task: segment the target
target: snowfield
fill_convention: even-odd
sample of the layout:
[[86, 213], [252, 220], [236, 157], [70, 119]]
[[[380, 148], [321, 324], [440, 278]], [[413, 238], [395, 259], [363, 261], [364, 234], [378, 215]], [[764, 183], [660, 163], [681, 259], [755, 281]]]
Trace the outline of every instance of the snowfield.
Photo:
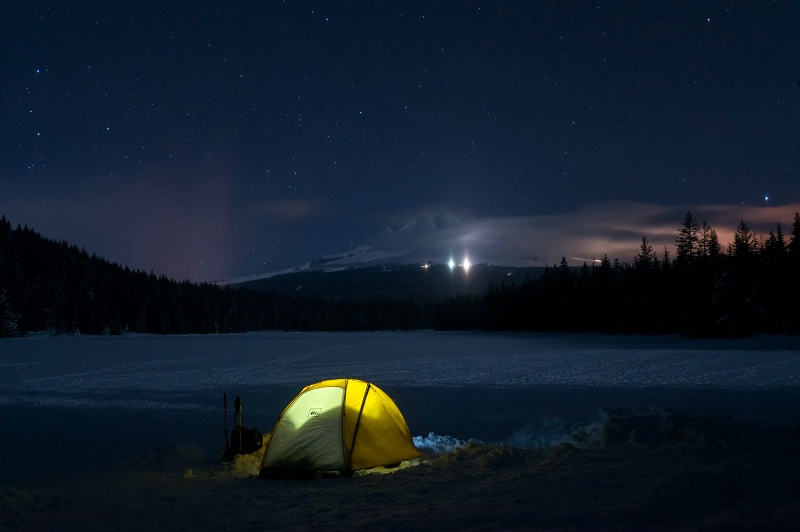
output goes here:
[[787, 337], [738, 340], [689, 340], [673, 337], [624, 337], [593, 335], [559, 335], [410, 332], [406, 333], [259, 333], [235, 335], [165, 337], [142, 335], [120, 337], [42, 336], [0, 341], [0, 405], [29, 401], [50, 404], [69, 404], [92, 392], [111, 396], [120, 391], [154, 391], [191, 392], [228, 389], [232, 387], [284, 384], [298, 385], [345, 375], [390, 385], [413, 386], [536, 386], [543, 385], [578, 386], [681, 387], [711, 386], [762, 389], [800, 385], [800, 338]]
[[[792, 522], [800, 513], [791, 479], [800, 471], [796, 450], [800, 449], [800, 338], [764, 337], [741, 340], [690, 340], [674, 337], [532, 334], [447, 333], [425, 331], [369, 333], [262, 333], [210, 336], [147, 336], [98, 337], [34, 335], [0, 342], [0, 529], [82, 529], [89, 523], [100, 529], [138, 529], [217, 528], [232, 525], [230, 512], [203, 503], [224, 488], [239, 497], [252, 496], [252, 490], [270, 490], [269, 512], [296, 520], [285, 528], [337, 528], [335, 518], [321, 510], [312, 517], [294, 509], [311, 495], [327, 507], [343, 504], [348, 492], [369, 485], [384, 495], [373, 502], [383, 510], [357, 523], [368, 528], [594, 528], [597, 523], [616, 528], [685, 527]], [[390, 475], [355, 477], [340, 484], [282, 484], [252, 480], [219, 460], [224, 446], [223, 428], [232, 426], [234, 396], [242, 396], [244, 424], [267, 432], [288, 402], [307, 384], [340, 376], [373, 381], [396, 400], [426, 460]], [[183, 508], [166, 521], [148, 518], [150, 507], [162, 508]], [[110, 509], [105, 515], [76, 511], [91, 499]], [[634, 510], [632, 521], [608, 512], [608, 502]], [[264, 521], [238, 521], [237, 529], [262, 529]], [[510, 484], [520, 483], [511, 499], [495, 500]], [[741, 485], [742, 496], [733, 497], [722, 488], [726, 484]], [[420, 518], [432, 504], [440, 510], [436, 517]], [[223, 392], [228, 396], [227, 426], [222, 405]], [[552, 499], [548, 512], [539, 507], [543, 497]], [[667, 511], [679, 499], [685, 510]], [[748, 508], [746, 516], [729, 514], [736, 509]], [[698, 486], [684, 484], [694, 477], [703, 479]], [[108, 491], [109, 481], [125, 493]]]
[[[763, 412], [749, 404], [746, 413], [736, 397], [751, 397], [754, 390], [795, 391], [800, 383], [800, 339], [792, 337], [766, 337], [743, 340], [690, 340], [674, 337], [540, 334], [516, 334], [413, 332], [357, 333], [294, 333], [270, 332], [235, 335], [203, 335], [169, 336], [134, 335], [111, 337], [37, 335], [0, 341], [0, 405], [15, 405], [156, 411], [190, 410], [221, 413], [221, 393], [241, 394], [250, 413], [244, 420], [265, 429], [303, 386], [329, 378], [350, 377], [375, 382], [396, 398], [402, 409], [425, 410], [416, 421], [427, 431], [443, 432], [427, 420], [436, 417], [436, 403], [446, 406], [448, 399], [417, 401], [433, 390], [449, 389], [446, 397], [460, 397], [468, 388], [494, 389], [492, 396], [513, 394], [531, 397], [549, 389], [533, 406], [525, 403], [531, 417], [595, 415], [600, 407], [649, 407], [653, 401], [678, 408], [700, 395], [694, 410], [709, 406], [711, 415], [730, 409], [762, 421], [791, 419], [795, 410], [787, 406], [774, 410], [765, 405]], [[477, 425], [471, 435], [468, 429], [457, 437], [505, 439], [504, 435]], [[288, 390], [276, 402], [275, 386]], [[567, 392], [569, 401], [553, 401]], [[413, 431], [416, 419], [407, 419]], [[728, 403], [718, 405], [722, 394]], [[606, 399], [612, 389], [615, 399]]]

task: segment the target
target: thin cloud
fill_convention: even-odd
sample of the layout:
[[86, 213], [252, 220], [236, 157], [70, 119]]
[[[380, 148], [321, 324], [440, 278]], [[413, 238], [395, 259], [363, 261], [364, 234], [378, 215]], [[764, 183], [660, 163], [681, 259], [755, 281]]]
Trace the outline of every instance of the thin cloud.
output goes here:
[[231, 205], [228, 200], [227, 181], [222, 176], [190, 185], [165, 172], [157, 178], [121, 180], [101, 177], [86, 180], [81, 186], [66, 186], [41, 198], [13, 189], [14, 204], [0, 205], [8, 219], [26, 224], [48, 238], [67, 241], [118, 264], [175, 278], [198, 280], [211, 279], [228, 269], [236, 258], [235, 231], [230, 222]]
[[467, 255], [472, 262], [489, 262], [512, 266], [556, 265], [564, 256], [574, 265], [601, 259], [606, 254], [610, 260], [618, 259], [630, 263], [640, 250], [643, 236], [659, 255], [666, 249], [674, 258], [675, 238], [688, 210], [700, 222], [705, 221], [716, 231], [723, 247], [732, 241], [739, 221], [743, 219], [756, 234], [765, 235], [779, 223], [785, 228], [790, 226], [794, 213], [800, 211], [800, 203], [780, 206], [747, 207], [739, 205], [727, 206], [668, 207], [659, 205], [629, 202], [593, 203], [571, 213], [535, 216], [478, 218], [445, 229], [416, 232], [385, 233], [377, 236], [368, 243], [373, 246], [397, 250], [404, 249], [424, 260], [446, 261], [453, 256], [457, 260]]

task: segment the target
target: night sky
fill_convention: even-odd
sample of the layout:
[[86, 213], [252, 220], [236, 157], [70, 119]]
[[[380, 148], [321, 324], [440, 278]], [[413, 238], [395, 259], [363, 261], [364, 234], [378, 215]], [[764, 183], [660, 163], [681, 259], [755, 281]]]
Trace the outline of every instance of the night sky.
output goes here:
[[740, 218], [762, 232], [781, 224], [787, 232], [800, 199], [800, 2], [466, 2], [342, 2], [221, 2], [135, 1], [119, 2], [0, 2], [0, 213], [11, 221], [129, 267], [196, 281], [238, 277], [283, 269], [381, 239], [382, 230], [416, 215], [448, 211], [467, 223], [468, 233], [443, 232], [441, 253], [484, 253], [472, 261], [557, 262], [563, 254], [572, 262], [603, 256], [631, 261], [644, 235], [658, 246], [671, 244], [687, 209], [713, 225], [725, 245]]

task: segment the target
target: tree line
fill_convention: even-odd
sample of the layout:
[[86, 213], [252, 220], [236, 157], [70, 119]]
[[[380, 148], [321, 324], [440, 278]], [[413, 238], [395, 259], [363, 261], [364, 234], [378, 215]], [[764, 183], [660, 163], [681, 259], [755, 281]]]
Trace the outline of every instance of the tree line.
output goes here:
[[412, 303], [367, 301], [361, 302], [331, 302], [320, 299], [305, 299], [220, 286], [210, 283], [180, 282], [115, 264], [68, 243], [46, 239], [27, 227], [13, 227], [3, 216], [0, 220], [0, 338], [21, 336], [31, 331], [50, 331], [56, 334], [106, 334], [139, 333], [162, 334], [205, 334], [276, 330], [293, 330], [306, 331], [416, 329], [430, 328], [430, 323], [425, 322], [425, 311]]
[[456, 298], [440, 305], [436, 313], [436, 329], [461, 329], [598, 332], [620, 334], [677, 334], [696, 337], [740, 337], [760, 334], [800, 333], [800, 216], [796, 212], [788, 240], [779, 224], [766, 238], [757, 235], [741, 220], [732, 242], [723, 248], [715, 231], [705, 222], [700, 223], [689, 210], [677, 233], [674, 260], [666, 247], [660, 257], [645, 237], [632, 265], [604, 258], [597, 264], [571, 268], [566, 259], [546, 269], [541, 278], [515, 286], [492, 287], [482, 296]]
[[722, 247], [714, 229], [688, 212], [676, 235], [674, 260], [666, 247], [660, 257], [645, 237], [632, 265], [605, 257], [596, 264], [571, 267], [563, 257], [560, 264], [545, 268], [543, 276], [515, 285], [491, 286], [484, 294], [458, 296], [439, 303], [422, 303], [406, 300], [329, 301], [263, 293], [205, 283], [180, 282], [118, 265], [69, 244], [46, 239], [27, 227], [13, 228], [4, 217], [0, 218], [0, 338], [21, 336], [31, 331], [91, 334], [149, 333], [156, 334], [206, 334], [273, 330], [328, 331], [418, 330], [422, 329], [604, 332], [618, 334], [670, 334], [737, 337], [763, 333], [800, 333], [800, 218], [796, 212], [788, 239], [779, 225], [765, 238], [758, 236], [741, 220], [732, 243]]

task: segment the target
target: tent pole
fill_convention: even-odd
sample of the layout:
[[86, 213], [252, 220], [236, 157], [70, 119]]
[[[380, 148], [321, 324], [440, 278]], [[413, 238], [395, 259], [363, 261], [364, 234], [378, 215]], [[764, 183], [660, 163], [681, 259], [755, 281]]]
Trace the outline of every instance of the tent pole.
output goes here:
[[358, 413], [353, 433], [353, 435], [350, 447], [350, 452], [347, 456], [347, 465], [348, 471], [351, 469], [352, 455], [353, 452], [357, 434], [359, 429], [361, 419], [363, 411], [367, 398], [369, 392], [371, 387], [371, 383], [367, 383], [360, 407]]

